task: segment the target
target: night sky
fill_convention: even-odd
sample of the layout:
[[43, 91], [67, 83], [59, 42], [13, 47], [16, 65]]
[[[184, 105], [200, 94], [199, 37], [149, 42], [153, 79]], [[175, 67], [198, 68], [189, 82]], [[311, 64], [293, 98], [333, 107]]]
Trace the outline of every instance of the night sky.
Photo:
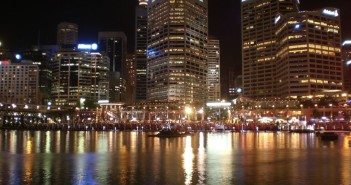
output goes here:
[[[79, 41], [82, 43], [88, 43], [97, 42], [97, 36], [99, 31], [123, 31], [127, 34], [129, 51], [133, 51], [134, 43], [134, 11], [138, 1], [136, 0], [101, 0], [91, 3], [88, 1], [63, 0], [57, 1], [37, 1], [25, 1], [21, 2], [15, 1], [8, 2], [10, 6], [3, 6], [0, 15], [1, 19], [0, 26], [0, 39], [3, 44], [2, 48], [6, 48], [15, 51], [29, 47], [38, 43], [38, 36], [40, 31], [40, 44], [55, 44], [56, 40], [56, 28], [58, 23], [64, 21], [73, 22], [79, 25]], [[241, 47], [240, 24], [240, 4], [241, 0], [209, 0], [209, 34], [215, 36], [221, 41], [221, 60], [223, 68], [227, 70], [230, 67], [237, 71], [241, 71]], [[343, 39], [351, 39], [351, 0], [301, 0], [300, 10], [313, 10], [325, 7], [335, 7], [341, 9], [342, 29], [342, 35]], [[227, 71], [223, 70], [221, 76], [226, 76]]]

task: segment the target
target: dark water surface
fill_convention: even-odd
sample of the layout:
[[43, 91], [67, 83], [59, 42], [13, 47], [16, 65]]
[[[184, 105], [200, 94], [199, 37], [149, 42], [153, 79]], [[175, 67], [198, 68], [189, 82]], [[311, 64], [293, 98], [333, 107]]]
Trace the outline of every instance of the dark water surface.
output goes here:
[[280, 184], [285, 185], [310, 184], [351, 185], [351, 138], [349, 134], [340, 134], [338, 141], [322, 141], [312, 133], [282, 133], [265, 132], [229, 133], [199, 132], [191, 136], [176, 138], [166, 138], [146, 137], [152, 133], [142, 132], [76, 131], [72, 132], [54, 131], [1, 131], [0, 132], [0, 185], [15, 184], [72, 184], [76, 185], [113, 184], [141, 184], [179, 185], [198, 184], [218, 185], [245, 184]]

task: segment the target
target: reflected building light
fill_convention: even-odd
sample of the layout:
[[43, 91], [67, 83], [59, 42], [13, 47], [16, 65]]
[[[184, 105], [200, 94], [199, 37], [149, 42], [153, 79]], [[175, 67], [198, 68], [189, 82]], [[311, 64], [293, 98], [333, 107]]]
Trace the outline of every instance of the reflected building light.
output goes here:
[[183, 157], [183, 165], [185, 177], [185, 180], [184, 184], [187, 185], [191, 184], [193, 176], [192, 178], [193, 170], [194, 157], [193, 150], [191, 144], [191, 137], [186, 137], [186, 143], [184, 152]]

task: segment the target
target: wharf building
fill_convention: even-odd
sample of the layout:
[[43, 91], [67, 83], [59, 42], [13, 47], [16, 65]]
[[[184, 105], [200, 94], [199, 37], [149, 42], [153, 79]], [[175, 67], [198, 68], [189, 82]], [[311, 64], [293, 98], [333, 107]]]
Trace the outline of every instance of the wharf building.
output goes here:
[[207, 95], [207, 101], [213, 102], [214, 101], [221, 101], [221, 93], [220, 72], [220, 44], [219, 40], [212, 38], [211, 37], [208, 41], [208, 61], [207, 86], [208, 90]]
[[139, 4], [136, 8], [135, 32], [135, 68], [134, 66], [135, 72], [135, 78], [134, 95], [133, 99], [135, 99], [135, 103], [141, 103], [146, 101], [146, 97], [147, 79], [146, 71], [147, 65], [147, 51], [146, 53], [147, 47], [147, 0], [139, 0]]
[[39, 67], [31, 61], [23, 61], [18, 63], [12, 62], [9, 60], [0, 60], [0, 103], [11, 104], [38, 104], [39, 102], [38, 98], [39, 94]]
[[148, 2], [148, 28], [147, 32], [148, 36], [147, 49], [147, 102], [163, 102], [167, 103], [174, 102], [180, 105], [191, 104], [195, 106], [199, 105], [203, 106], [205, 104], [207, 91], [206, 83], [207, 77], [207, 51], [208, 29], [208, 4], [207, 0], [189, 0], [185, 1], [163, 0], [153, 0]]
[[99, 49], [100, 53], [109, 57], [109, 102], [126, 102], [126, 93], [127, 87], [126, 87], [128, 75], [128, 70], [126, 65], [127, 49], [127, 38], [124, 32], [111, 32], [108, 31], [104, 32], [98, 32], [98, 39]]

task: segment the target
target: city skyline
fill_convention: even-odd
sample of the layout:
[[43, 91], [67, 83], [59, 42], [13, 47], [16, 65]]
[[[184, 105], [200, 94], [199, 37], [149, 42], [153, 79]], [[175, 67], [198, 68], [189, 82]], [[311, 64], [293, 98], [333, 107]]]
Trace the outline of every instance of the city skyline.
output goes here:
[[[133, 52], [134, 46], [135, 8], [138, 4], [138, 0], [123, 0], [116, 2], [110, 2], [102, 0], [99, 4], [94, 4], [66, 1], [62, 1], [53, 8], [51, 2], [25, 2], [18, 6], [13, 4], [0, 13], [4, 17], [8, 17], [0, 23], [0, 40], [2, 43], [2, 47], [13, 51], [17, 51], [28, 48], [39, 43], [44, 45], [56, 43], [56, 30], [58, 23], [66, 21], [78, 24], [79, 42], [84, 43], [98, 42], [98, 31], [122, 31], [126, 33], [128, 41], [128, 51]], [[240, 5], [241, 1], [221, 0], [222, 1], [209, 0], [209, 35], [213, 35], [219, 39], [221, 43], [221, 63], [227, 71], [232, 66], [238, 71], [241, 71], [241, 50]], [[351, 27], [347, 25], [347, 19], [351, 16], [351, 12], [346, 9], [351, 6], [351, 2], [340, 0], [333, 1], [323, 0], [301, 0], [300, 10], [314, 10], [325, 7], [334, 7], [340, 9], [342, 34], [342, 40], [351, 39]], [[222, 75], [226, 76], [226, 72]]]

